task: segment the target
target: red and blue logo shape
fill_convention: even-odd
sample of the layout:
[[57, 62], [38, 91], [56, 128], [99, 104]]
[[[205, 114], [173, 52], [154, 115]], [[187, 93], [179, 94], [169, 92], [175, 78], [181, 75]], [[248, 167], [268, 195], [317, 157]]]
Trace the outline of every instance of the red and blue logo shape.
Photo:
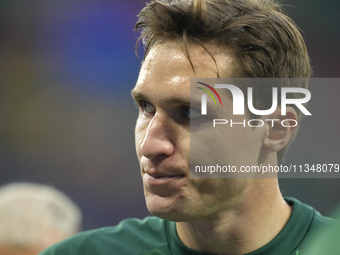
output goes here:
[[[201, 113], [202, 115], [206, 115], [207, 113], [207, 98], [206, 94], [202, 94], [201, 97]], [[200, 82], [196, 82], [206, 87], [212, 91], [217, 97], [222, 107], [222, 102], [220, 97], [216, 90], [211, 86], [205, 83]], [[213, 100], [215, 104], [215, 106], [217, 105], [216, 101], [212, 93], [208, 90], [204, 88], [198, 87], [197, 88], [201, 90], [202, 90], [208, 94]]]
[[[214, 93], [217, 97], [218, 98], [221, 105], [222, 107], [222, 102], [220, 97], [216, 90], [211, 86], [207, 84], [201, 82], [197, 82], [197, 83], [207, 87], [208, 88], [212, 91], [214, 92]], [[206, 92], [206, 93], [210, 95], [210, 96], [213, 100], [215, 104], [216, 105], [217, 105], [216, 101], [213, 95], [208, 90], [203, 88], [197, 87], [197, 88], [202, 90]]]

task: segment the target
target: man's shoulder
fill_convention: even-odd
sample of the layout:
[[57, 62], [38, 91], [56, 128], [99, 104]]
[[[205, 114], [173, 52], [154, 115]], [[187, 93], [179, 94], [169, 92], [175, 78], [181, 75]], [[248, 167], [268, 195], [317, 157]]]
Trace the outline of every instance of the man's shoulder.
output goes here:
[[311, 227], [317, 227], [325, 225], [332, 223], [336, 222], [335, 221], [334, 219], [324, 216], [317, 211], [316, 209], [309, 205], [301, 202], [298, 199], [290, 197], [286, 197], [285, 199], [288, 204], [294, 207], [298, 207], [299, 214], [311, 214], [312, 216]]
[[331, 218], [321, 215], [317, 210], [310, 206], [294, 198], [285, 198], [286, 202], [291, 205], [294, 209], [290, 220], [286, 226], [289, 226], [289, 232], [295, 236], [295, 237], [300, 236], [295, 241], [299, 240], [298, 245], [296, 250], [299, 250], [299, 254], [303, 255], [305, 249], [309, 242], [310, 238], [319, 232], [322, 228], [335, 222], [335, 220]]
[[70, 254], [75, 255], [79, 254], [83, 255], [98, 254], [102, 255], [111, 254], [130, 254], [134, 254], [137, 250], [141, 252], [146, 251], [155, 247], [161, 247], [167, 244], [167, 229], [173, 222], [166, 221], [156, 217], [147, 217], [143, 220], [132, 218], [121, 221], [118, 225], [111, 227], [107, 227], [83, 232], [78, 234], [52, 246], [40, 254], [43, 255], [57, 255], [61, 254], [66, 255]]

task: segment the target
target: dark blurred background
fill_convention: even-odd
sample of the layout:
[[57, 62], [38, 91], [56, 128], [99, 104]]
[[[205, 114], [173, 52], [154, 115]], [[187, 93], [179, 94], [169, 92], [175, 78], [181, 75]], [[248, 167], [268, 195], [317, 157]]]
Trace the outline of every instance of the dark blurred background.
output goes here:
[[[84, 229], [116, 224], [122, 219], [128, 217], [143, 217], [149, 214], [145, 206], [139, 167], [134, 148], [134, 127], [137, 111], [129, 94], [137, 79], [140, 63], [133, 51], [137, 35], [133, 30], [137, 15], [145, 3], [141, 0], [82, 0], [60, 0], [56, 1], [34, 0], [0, 0], [0, 185], [15, 181], [29, 181], [52, 185], [69, 195], [80, 207], [84, 214]], [[305, 37], [314, 69], [314, 77], [340, 77], [340, 18], [339, 14], [340, 6], [339, 1], [299, 0], [284, 1], [288, 13], [301, 28]], [[292, 162], [309, 163], [340, 163], [339, 106], [338, 98], [340, 93], [339, 88], [333, 88], [332, 92], [318, 91], [318, 105], [310, 104], [314, 112], [330, 120], [333, 124], [310, 127], [308, 120], [302, 125], [301, 132], [287, 159], [287, 164]], [[340, 179], [279, 179], [284, 196], [293, 196], [315, 207], [327, 216], [340, 201]], [[139, 53], [143, 54], [141, 46]]]

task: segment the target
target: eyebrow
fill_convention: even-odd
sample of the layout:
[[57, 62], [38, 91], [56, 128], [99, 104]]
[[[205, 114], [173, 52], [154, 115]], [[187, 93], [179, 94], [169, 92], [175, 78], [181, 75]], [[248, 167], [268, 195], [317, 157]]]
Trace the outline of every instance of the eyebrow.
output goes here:
[[[190, 97], [189, 99], [185, 98], [175, 97], [165, 97], [165, 103], [180, 104], [190, 105]], [[135, 99], [142, 100], [151, 101], [151, 99], [145, 94], [135, 89], [134, 88], [131, 92], [131, 96]]]
[[135, 89], [132, 89], [131, 92], [131, 96], [136, 99], [145, 99], [145, 97], [142, 93]]

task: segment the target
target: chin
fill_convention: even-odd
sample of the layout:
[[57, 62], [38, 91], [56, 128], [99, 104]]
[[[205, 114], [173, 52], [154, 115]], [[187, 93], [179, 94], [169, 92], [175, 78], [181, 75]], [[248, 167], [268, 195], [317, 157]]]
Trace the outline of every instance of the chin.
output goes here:
[[183, 201], [176, 201], [176, 199], [167, 197], [162, 197], [155, 195], [151, 195], [149, 194], [146, 198], [146, 204], [149, 211], [153, 215], [163, 219], [166, 220], [178, 222], [192, 220], [193, 216], [188, 214], [190, 210], [191, 212], [190, 214], [192, 214], [193, 210], [192, 209], [191, 211], [189, 206], [188, 208], [188, 203], [183, 203]]

